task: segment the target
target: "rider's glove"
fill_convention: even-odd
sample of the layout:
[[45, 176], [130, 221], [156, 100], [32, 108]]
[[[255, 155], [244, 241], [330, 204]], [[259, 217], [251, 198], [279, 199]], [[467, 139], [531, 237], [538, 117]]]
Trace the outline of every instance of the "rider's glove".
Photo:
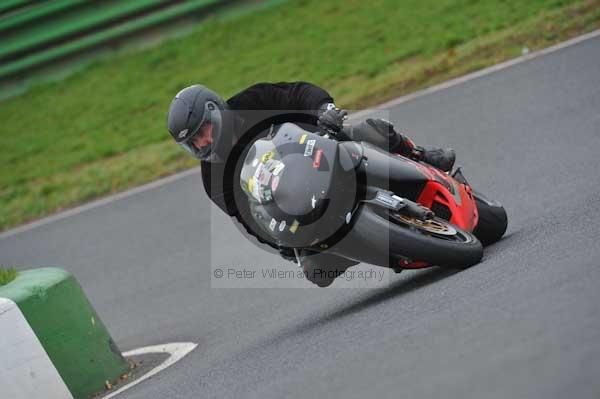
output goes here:
[[347, 117], [347, 111], [340, 109], [336, 107], [328, 107], [319, 117], [318, 122], [318, 126], [322, 129], [326, 131], [330, 131], [334, 133], [338, 133], [342, 130], [344, 121]]

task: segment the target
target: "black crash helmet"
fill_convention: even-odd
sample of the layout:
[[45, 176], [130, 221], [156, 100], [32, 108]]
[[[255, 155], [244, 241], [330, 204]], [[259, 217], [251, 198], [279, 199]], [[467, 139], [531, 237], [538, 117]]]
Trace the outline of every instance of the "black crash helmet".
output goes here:
[[[228, 146], [231, 142], [233, 132], [231, 132], [232, 124], [230, 120], [232, 116], [225, 101], [216, 93], [202, 85], [194, 85], [181, 90], [175, 97], [170, 105], [167, 118], [167, 126], [170, 133], [177, 143], [183, 147], [195, 157], [204, 161], [217, 162], [223, 159]], [[212, 123], [212, 144], [198, 148], [192, 143], [204, 123]]]

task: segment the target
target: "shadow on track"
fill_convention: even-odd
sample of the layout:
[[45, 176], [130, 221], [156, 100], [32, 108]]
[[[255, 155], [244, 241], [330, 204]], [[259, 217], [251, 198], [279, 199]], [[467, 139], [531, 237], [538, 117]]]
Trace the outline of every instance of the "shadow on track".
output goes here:
[[334, 321], [365, 310], [370, 307], [374, 306], [391, 298], [404, 295], [438, 281], [444, 278], [459, 272], [459, 270], [436, 268], [423, 270], [406, 279], [400, 280], [391, 284], [388, 288], [379, 289], [373, 294], [360, 299], [352, 303], [347, 306], [317, 320], [319, 322]]
[[377, 289], [375, 293], [361, 298], [346, 306], [331, 313], [307, 320], [295, 326], [286, 328], [269, 340], [258, 345], [260, 346], [280, 343], [284, 340], [305, 334], [320, 327], [325, 323], [334, 322], [360, 312], [377, 305], [389, 299], [408, 294], [413, 291], [434, 283], [442, 279], [459, 272], [458, 270], [438, 268], [432, 268], [417, 273], [413, 276], [398, 281], [385, 288]]

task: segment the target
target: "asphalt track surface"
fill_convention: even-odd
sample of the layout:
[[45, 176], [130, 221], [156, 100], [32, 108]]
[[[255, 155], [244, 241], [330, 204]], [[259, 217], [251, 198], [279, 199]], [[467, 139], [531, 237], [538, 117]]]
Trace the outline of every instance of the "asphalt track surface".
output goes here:
[[[370, 283], [380, 288], [366, 289], [363, 281], [338, 281], [329, 289], [309, 288], [307, 281], [266, 281], [275, 288], [210, 288], [226, 280], [211, 278], [211, 268], [276, 267], [294, 271], [294, 266], [247, 243], [229, 221], [208, 204], [197, 173], [161, 186], [0, 240], [0, 263], [25, 268], [56, 265], [74, 272], [122, 350], [169, 342], [186, 341], [198, 342], [198, 348], [176, 365], [123, 394], [122, 398], [310, 398], [329, 397], [352, 398], [600, 398], [600, 158], [600, 37], [404, 103], [391, 110], [391, 119], [411, 133], [417, 142], [454, 146], [466, 177], [475, 188], [503, 202], [510, 216], [506, 239], [486, 249], [483, 263], [458, 273], [437, 269], [385, 275], [385, 281]], [[248, 286], [257, 282], [229, 278], [229, 285]], [[370, 271], [369, 265], [359, 265], [358, 270]]]

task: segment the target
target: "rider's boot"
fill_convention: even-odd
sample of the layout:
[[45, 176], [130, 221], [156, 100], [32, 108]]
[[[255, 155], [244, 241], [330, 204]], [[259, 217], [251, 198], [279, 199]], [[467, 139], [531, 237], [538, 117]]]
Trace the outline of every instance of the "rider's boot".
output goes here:
[[353, 261], [333, 255], [324, 253], [312, 253], [308, 257], [309, 251], [302, 250], [301, 262], [304, 274], [307, 280], [320, 287], [326, 287], [332, 284], [335, 280], [337, 278], [343, 275], [349, 267], [358, 264], [358, 262]]
[[307, 280], [318, 286], [322, 288], [330, 286], [334, 282], [336, 278], [340, 276], [345, 272], [345, 268], [340, 268], [339, 270], [336, 268], [330, 268], [326, 266], [323, 266], [311, 264], [303, 264], [303, 270], [304, 274]]
[[445, 172], [451, 171], [456, 157], [454, 149], [450, 148], [438, 148], [430, 147], [426, 148], [418, 146], [415, 146], [413, 153], [413, 159], [425, 162]]
[[395, 152], [408, 157], [414, 160], [422, 161], [445, 172], [449, 172], [452, 168], [455, 162], [456, 155], [454, 150], [451, 148], [424, 147], [415, 145], [411, 139], [404, 135], [398, 134], [400, 138], [399, 142], [394, 151]]
[[447, 149], [416, 146], [410, 138], [401, 133], [396, 131], [392, 123], [384, 119], [374, 119], [370, 118], [355, 126], [351, 126], [350, 130], [344, 132], [349, 139], [356, 141], [365, 141], [387, 150], [392, 153], [396, 153], [415, 160], [425, 162], [445, 172], [449, 172], [453, 167], [455, 160], [455, 153], [453, 149]]

